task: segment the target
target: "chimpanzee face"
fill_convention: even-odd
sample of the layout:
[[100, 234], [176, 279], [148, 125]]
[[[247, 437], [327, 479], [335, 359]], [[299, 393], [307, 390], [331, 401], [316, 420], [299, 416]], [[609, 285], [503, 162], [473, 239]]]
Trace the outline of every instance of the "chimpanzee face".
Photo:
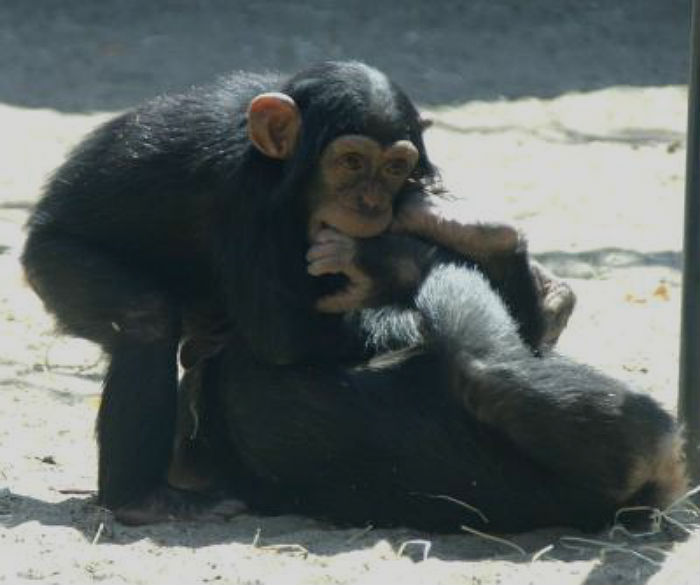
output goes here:
[[[394, 199], [413, 172], [420, 158], [418, 148], [409, 140], [403, 139], [384, 144], [366, 135], [345, 134], [333, 139], [321, 152], [304, 194], [307, 205], [308, 219], [307, 233], [310, 239], [323, 227], [331, 227], [351, 237], [364, 238], [378, 235], [387, 229], [392, 220]], [[268, 157], [283, 160], [293, 156], [301, 127], [301, 116], [293, 98], [281, 93], [266, 93], [253, 98], [248, 111], [249, 136], [256, 148]]]
[[386, 230], [392, 220], [394, 199], [413, 171], [419, 157], [417, 148], [408, 140], [400, 140], [388, 145], [382, 145], [368, 136], [356, 135], [345, 135], [334, 139], [322, 152], [315, 175], [307, 194], [310, 208], [309, 223], [309, 235], [311, 239], [322, 227], [329, 226], [349, 236], [362, 238], [375, 236]]

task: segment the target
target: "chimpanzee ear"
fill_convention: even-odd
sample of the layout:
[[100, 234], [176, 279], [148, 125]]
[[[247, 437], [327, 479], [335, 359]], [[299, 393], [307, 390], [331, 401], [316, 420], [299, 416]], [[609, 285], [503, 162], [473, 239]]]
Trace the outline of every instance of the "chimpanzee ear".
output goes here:
[[284, 93], [264, 93], [253, 98], [248, 109], [248, 134], [255, 147], [268, 157], [276, 159], [286, 159], [292, 156], [296, 146], [298, 136], [301, 126], [301, 116], [297, 106], [293, 99]]

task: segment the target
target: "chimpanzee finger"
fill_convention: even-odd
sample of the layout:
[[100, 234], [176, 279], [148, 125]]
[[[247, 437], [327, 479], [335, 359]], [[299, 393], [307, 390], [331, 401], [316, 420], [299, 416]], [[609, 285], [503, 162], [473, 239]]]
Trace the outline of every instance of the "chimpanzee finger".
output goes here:
[[340, 272], [340, 265], [332, 259], [320, 259], [310, 263], [307, 267], [307, 273], [313, 276], [318, 276], [326, 274], [335, 274]]
[[309, 262], [323, 258], [332, 256], [341, 257], [349, 259], [353, 258], [355, 247], [353, 246], [346, 246], [341, 243], [333, 242], [326, 242], [328, 243], [313, 244], [309, 249], [306, 255], [306, 260]]
[[339, 242], [352, 242], [354, 239], [340, 232], [334, 228], [326, 227], [319, 231], [314, 237], [314, 243]]
[[331, 274], [351, 272], [351, 264], [338, 258], [337, 256], [332, 256], [330, 257], [323, 257], [310, 262], [307, 268], [307, 272], [313, 276], [319, 276], [325, 274]]

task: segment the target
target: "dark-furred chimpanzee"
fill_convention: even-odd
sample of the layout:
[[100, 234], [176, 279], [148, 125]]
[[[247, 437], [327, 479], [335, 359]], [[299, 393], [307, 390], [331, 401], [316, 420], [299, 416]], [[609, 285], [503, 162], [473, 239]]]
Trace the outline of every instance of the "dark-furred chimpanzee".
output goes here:
[[[260, 362], [232, 337], [221, 353], [188, 370], [183, 381], [182, 423], [171, 479], [183, 488], [200, 489], [223, 484], [255, 510], [270, 513], [304, 513], [342, 523], [379, 526], [406, 525], [428, 530], [457, 531], [463, 526], [492, 531], [520, 531], [548, 525], [570, 525], [593, 530], [612, 520], [616, 509], [627, 506], [665, 506], [685, 491], [686, 481], [678, 430], [672, 418], [652, 399], [593, 369], [553, 353], [535, 357], [518, 332], [518, 325], [482, 274], [464, 261], [422, 242], [396, 247], [383, 260], [422, 281], [413, 299], [404, 305], [396, 303], [348, 314], [348, 324], [369, 348], [372, 358], [353, 366], [323, 363], [276, 366]], [[506, 280], [528, 288], [523, 249], [510, 257]], [[359, 268], [350, 261], [346, 272], [352, 280]], [[361, 260], [365, 240], [355, 250]]]
[[[321, 64], [289, 78], [236, 74], [213, 85], [159, 98], [118, 116], [93, 132], [54, 174], [30, 219], [28, 237], [22, 259], [28, 280], [65, 332], [99, 342], [110, 357], [97, 424], [99, 501], [128, 521], [147, 517], [149, 510], [172, 510], [187, 504], [165, 482], [173, 444], [176, 409], [177, 353], [181, 341], [194, 333], [196, 339], [216, 336], [219, 325], [235, 332], [243, 352], [266, 364], [297, 364], [309, 361], [357, 359], [366, 352], [346, 330], [340, 311], [380, 303], [382, 298], [356, 279], [344, 290], [342, 276], [308, 274], [306, 256], [310, 241], [330, 227], [349, 236], [367, 238], [387, 230], [397, 209], [402, 215], [396, 225], [478, 259], [497, 284], [500, 271], [497, 260], [517, 246], [517, 234], [508, 227], [476, 226], [448, 230], [425, 198], [434, 189], [435, 173], [424, 149], [421, 118], [405, 94], [381, 73], [358, 62]], [[530, 306], [539, 302], [531, 294], [502, 290], [526, 338], [533, 343], [541, 338], [541, 316]], [[547, 295], [543, 306], [561, 306], [561, 295]], [[320, 270], [333, 273], [337, 257]]]

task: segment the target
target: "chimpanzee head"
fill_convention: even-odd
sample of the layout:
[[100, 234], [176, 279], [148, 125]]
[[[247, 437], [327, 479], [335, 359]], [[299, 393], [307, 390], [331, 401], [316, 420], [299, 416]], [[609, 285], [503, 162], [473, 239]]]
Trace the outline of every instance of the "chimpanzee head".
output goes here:
[[292, 190], [303, 195], [309, 220], [307, 232], [310, 238], [326, 225], [353, 237], [372, 237], [384, 231], [392, 221], [395, 197], [408, 182], [429, 181], [434, 177], [434, 170], [427, 156], [422, 137], [424, 124], [409, 97], [381, 72], [359, 62], [329, 62], [306, 70], [289, 79], [280, 92], [260, 94], [251, 101], [248, 111], [248, 135], [257, 149], [267, 157], [286, 161], [285, 191]]

